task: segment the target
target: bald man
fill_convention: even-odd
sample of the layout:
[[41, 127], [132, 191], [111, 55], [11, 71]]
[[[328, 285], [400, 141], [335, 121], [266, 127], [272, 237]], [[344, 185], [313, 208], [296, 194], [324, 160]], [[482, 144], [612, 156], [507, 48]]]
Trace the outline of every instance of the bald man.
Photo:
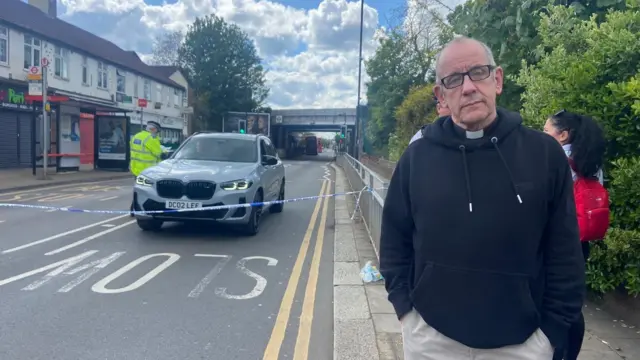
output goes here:
[[502, 92], [504, 75], [501, 67], [497, 66], [489, 46], [473, 39], [458, 37], [444, 47], [436, 60], [436, 84], [433, 90], [441, 103], [446, 104], [450, 113], [424, 128], [423, 139], [410, 145], [401, 157], [391, 179], [383, 208], [380, 247], [380, 267], [391, 302], [401, 322], [405, 360], [552, 360], [554, 347], [563, 346], [569, 326], [580, 316], [585, 288], [584, 260], [580, 245], [571, 171], [563, 150], [555, 139], [539, 131], [523, 126], [520, 114], [496, 107], [497, 96]]

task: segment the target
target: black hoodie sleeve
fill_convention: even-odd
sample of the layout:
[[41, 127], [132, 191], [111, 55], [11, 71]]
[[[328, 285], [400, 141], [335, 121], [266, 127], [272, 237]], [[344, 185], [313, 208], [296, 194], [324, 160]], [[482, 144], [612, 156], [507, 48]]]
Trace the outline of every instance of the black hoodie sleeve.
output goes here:
[[573, 190], [573, 182], [569, 165], [563, 150], [554, 143], [550, 148], [550, 180], [552, 196], [550, 201], [547, 226], [545, 230], [544, 253], [546, 286], [544, 290], [541, 319], [541, 328], [555, 347], [559, 346], [564, 340], [569, 327], [578, 317], [582, 309], [585, 289], [585, 272], [584, 259], [581, 249]]
[[414, 225], [409, 194], [409, 152], [405, 151], [398, 163], [391, 179], [385, 200], [382, 216], [380, 244], [380, 270], [385, 279], [385, 286], [388, 293], [388, 299], [393, 305], [399, 320], [413, 308], [410, 297], [410, 273], [414, 256], [413, 242], [412, 237]]

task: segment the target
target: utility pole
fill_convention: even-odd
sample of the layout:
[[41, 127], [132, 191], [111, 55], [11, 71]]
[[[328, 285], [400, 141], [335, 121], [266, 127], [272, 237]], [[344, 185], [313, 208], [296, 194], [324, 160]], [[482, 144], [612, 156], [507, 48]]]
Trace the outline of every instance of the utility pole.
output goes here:
[[360, 28], [359, 51], [358, 81], [356, 116], [355, 125], [355, 134], [354, 155], [357, 160], [360, 156], [360, 149], [361, 137], [362, 135], [360, 130], [361, 124], [360, 110], [361, 90], [362, 63], [363, 29], [364, 5], [364, 0], [361, 0]]
[[50, 137], [49, 130], [49, 124], [47, 110], [47, 102], [48, 98], [47, 89], [48, 61], [43, 61], [47, 58], [43, 58], [41, 62], [42, 84], [42, 104], [43, 126], [43, 179], [47, 180], [48, 176], [48, 154]]

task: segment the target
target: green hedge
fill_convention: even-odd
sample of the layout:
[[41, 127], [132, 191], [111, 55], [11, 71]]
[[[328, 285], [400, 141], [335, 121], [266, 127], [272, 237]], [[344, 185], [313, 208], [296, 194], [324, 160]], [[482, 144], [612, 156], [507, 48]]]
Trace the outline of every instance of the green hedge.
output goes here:
[[590, 289], [598, 293], [606, 293], [618, 289], [624, 289], [629, 295], [636, 296], [640, 294], [640, 231], [626, 230], [611, 227], [604, 241], [598, 242], [593, 242], [591, 246], [591, 253], [587, 265], [587, 283]]

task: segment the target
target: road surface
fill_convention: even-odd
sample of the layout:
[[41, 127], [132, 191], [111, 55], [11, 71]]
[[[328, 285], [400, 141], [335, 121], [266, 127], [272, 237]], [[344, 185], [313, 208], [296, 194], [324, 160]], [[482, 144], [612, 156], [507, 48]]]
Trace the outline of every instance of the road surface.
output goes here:
[[[128, 215], [77, 213], [38, 209], [0, 208], [0, 359], [23, 360], [104, 360], [279, 359], [288, 358], [322, 360], [332, 358], [333, 335], [332, 331], [333, 199], [325, 202], [305, 201], [286, 203], [283, 213], [265, 215], [258, 236], [246, 238], [226, 228], [166, 224], [160, 233], [142, 232]], [[0, 195], [0, 203], [14, 203], [95, 210], [128, 210], [130, 202], [131, 179], [81, 185], [74, 185]], [[326, 161], [305, 161], [286, 162], [287, 198], [319, 195], [325, 183], [329, 193], [333, 192], [333, 175]]]

